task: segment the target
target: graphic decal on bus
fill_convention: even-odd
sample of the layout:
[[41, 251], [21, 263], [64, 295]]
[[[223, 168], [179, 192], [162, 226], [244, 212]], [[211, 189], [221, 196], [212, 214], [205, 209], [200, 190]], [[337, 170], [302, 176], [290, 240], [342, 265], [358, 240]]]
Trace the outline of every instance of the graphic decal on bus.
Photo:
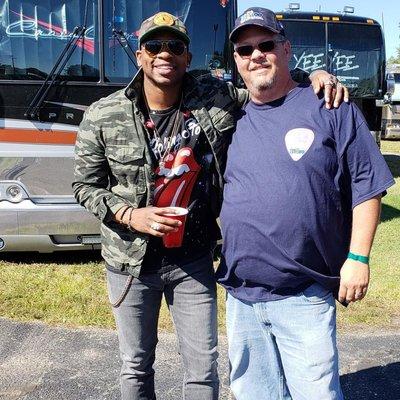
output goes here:
[[[296, 62], [295, 68], [299, 68], [308, 71], [313, 71], [317, 69], [321, 69], [326, 68], [325, 57], [325, 53], [322, 52], [315, 54], [311, 52], [309, 53], [304, 51], [301, 53], [293, 53], [293, 56]], [[356, 55], [339, 54], [341, 53], [335, 51], [332, 61], [332, 67], [337, 71], [348, 71], [360, 68], [360, 65], [354, 63]]]
[[[70, 39], [73, 34], [64, 28], [52, 24], [51, 19], [51, 13], [49, 16], [50, 23], [31, 17], [22, 14], [11, 10], [11, 13], [19, 17], [19, 20], [11, 23], [5, 27], [5, 32], [8, 37], [29, 37], [37, 39], [49, 39], [66, 40]], [[94, 54], [94, 26], [90, 26], [86, 31], [84, 39], [79, 39], [77, 45], [91, 54]]]

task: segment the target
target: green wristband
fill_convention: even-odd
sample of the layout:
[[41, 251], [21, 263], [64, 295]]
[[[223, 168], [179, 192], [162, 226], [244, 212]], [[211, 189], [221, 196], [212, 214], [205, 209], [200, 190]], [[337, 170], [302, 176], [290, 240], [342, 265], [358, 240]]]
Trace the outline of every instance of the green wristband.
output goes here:
[[369, 263], [369, 258], [368, 256], [364, 256], [352, 253], [353, 252], [349, 252], [347, 256], [348, 260], [349, 259], [355, 260], [368, 265]]

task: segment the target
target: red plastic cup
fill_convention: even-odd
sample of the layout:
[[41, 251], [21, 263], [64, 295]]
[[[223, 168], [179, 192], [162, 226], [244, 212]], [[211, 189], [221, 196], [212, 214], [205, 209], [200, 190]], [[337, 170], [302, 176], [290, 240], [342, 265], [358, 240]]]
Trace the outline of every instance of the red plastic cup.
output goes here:
[[163, 241], [164, 247], [168, 248], [181, 247], [183, 239], [185, 223], [188, 212], [187, 208], [177, 207], [168, 207], [176, 212], [172, 213], [163, 214], [163, 217], [171, 218], [172, 219], [181, 221], [182, 225], [178, 228], [176, 232], [172, 232], [167, 234], [163, 237]]

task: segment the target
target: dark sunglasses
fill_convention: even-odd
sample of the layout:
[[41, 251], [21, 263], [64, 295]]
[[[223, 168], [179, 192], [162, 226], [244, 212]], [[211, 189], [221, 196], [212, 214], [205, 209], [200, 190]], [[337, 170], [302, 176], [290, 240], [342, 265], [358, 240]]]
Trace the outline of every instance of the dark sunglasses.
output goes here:
[[246, 45], [235, 47], [235, 51], [243, 58], [244, 57], [250, 57], [255, 49], [258, 49], [259, 51], [264, 53], [273, 51], [278, 43], [285, 42], [285, 40], [283, 39], [279, 39], [275, 40], [269, 40], [258, 43], [256, 46], [248, 45]]
[[164, 49], [173, 54], [179, 56], [184, 53], [186, 49], [186, 45], [183, 41], [179, 40], [160, 40], [154, 39], [156, 40], [150, 40], [144, 43], [143, 46], [146, 51], [149, 55], [153, 57], [160, 53]]

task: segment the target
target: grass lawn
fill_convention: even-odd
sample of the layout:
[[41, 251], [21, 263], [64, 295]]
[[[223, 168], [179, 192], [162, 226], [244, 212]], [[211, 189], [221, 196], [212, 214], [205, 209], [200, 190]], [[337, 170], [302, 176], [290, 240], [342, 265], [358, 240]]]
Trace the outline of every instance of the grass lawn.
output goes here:
[[[108, 302], [104, 277], [104, 266], [98, 254], [77, 253], [70, 254], [55, 254], [51, 255], [29, 254], [0, 254], [0, 316], [25, 321], [39, 320], [47, 323], [75, 326], [115, 327]], [[400, 327], [400, 185], [400, 141], [382, 141], [382, 152], [399, 153], [385, 157], [396, 179], [396, 184], [383, 199], [382, 222], [379, 226], [371, 258], [371, 283], [368, 295], [363, 301], [352, 305], [346, 309], [338, 307], [339, 329], [351, 331], [369, 328], [391, 329]], [[172, 330], [171, 321], [164, 304], [160, 318], [160, 329]], [[219, 287], [219, 313], [221, 332], [224, 331], [224, 291]]]
[[378, 229], [371, 256], [371, 282], [367, 297], [361, 302], [353, 304], [345, 310], [341, 307], [338, 308], [338, 317], [339, 327], [343, 329], [355, 327], [362, 328], [366, 325], [375, 326], [383, 329], [400, 327], [400, 141], [390, 141], [386, 140], [381, 142], [381, 149], [383, 153], [395, 153], [399, 155], [386, 155], [385, 158], [396, 180], [396, 185], [389, 189], [388, 193], [383, 199], [381, 222]]

